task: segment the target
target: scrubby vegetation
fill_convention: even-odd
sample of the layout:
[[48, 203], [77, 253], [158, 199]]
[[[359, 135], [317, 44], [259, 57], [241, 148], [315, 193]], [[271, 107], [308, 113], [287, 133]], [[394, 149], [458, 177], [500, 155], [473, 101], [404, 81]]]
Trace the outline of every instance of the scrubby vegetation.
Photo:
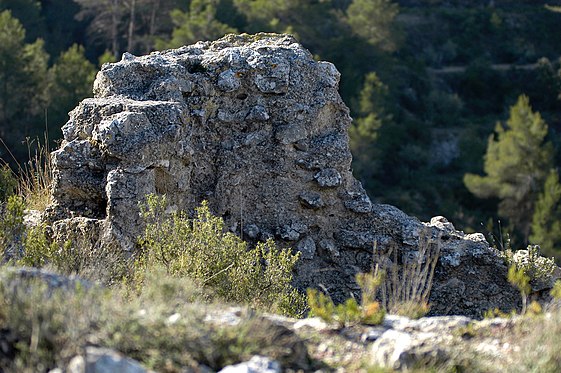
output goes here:
[[319, 317], [329, 323], [335, 323], [341, 328], [358, 324], [377, 325], [383, 321], [386, 312], [377, 299], [378, 290], [382, 284], [384, 275], [378, 271], [373, 273], [361, 273], [356, 276], [356, 280], [362, 290], [360, 303], [354, 298], [349, 298], [343, 303], [335, 305], [329, 296], [315, 289], [308, 289], [307, 292], [310, 315]]
[[287, 367], [307, 369], [306, 351], [294, 357], [291, 352], [301, 348], [303, 342], [262, 318], [252, 316], [250, 312], [241, 311], [238, 321], [234, 326], [206, 320], [212, 312], [222, 306], [199, 303], [200, 295], [196, 286], [188, 280], [173, 278], [163, 271], [150, 273], [146, 279], [146, 284], [137, 295], [132, 296], [121, 289], [108, 289], [103, 287], [49, 290], [46, 284], [39, 280], [27, 280], [27, 284], [12, 285], [12, 281], [22, 281], [5, 269], [0, 274], [0, 327], [2, 331], [1, 340], [10, 347], [0, 355], [0, 367], [3, 371], [34, 372], [46, 371], [57, 366], [63, 366], [87, 344], [114, 348], [141, 362], [147, 367], [163, 372], [177, 372], [187, 368], [197, 368], [200, 363], [217, 370], [225, 365], [246, 360], [255, 354], [264, 354], [279, 360]]
[[302, 295], [291, 287], [292, 272], [300, 253], [292, 254], [291, 249], [278, 249], [273, 240], [258, 244], [253, 248], [249, 248], [247, 244], [231, 232], [225, 232], [223, 219], [212, 215], [206, 201], [198, 208], [194, 219], [189, 219], [184, 211], [166, 214], [167, 205], [165, 197], [150, 195], [140, 211], [146, 223], [146, 228], [140, 242], [143, 253], [136, 259], [134, 285], [142, 287], [145, 273], [158, 266], [165, 268], [168, 274], [180, 278], [188, 278], [207, 291], [209, 298], [216, 297], [225, 301], [250, 305], [258, 309], [278, 312], [294, 316], [304, 315], [305, 303]]
[[[456, 1], [324, 0], [320, 1], [216, 0], [209, 1], [143, 0], [106, 2], [86, 0], [0, 1], [0, 134], [2, 165], [0, 175], [0, 371], [36, 372], [64, 366], [88, 344], [113, 348], [157, 371], [174, 372], [202, 364], [216, 370], [259, 353], [279, 360], [284, 368], [305, 370], [342, 368], [348, 371], [384, 371], [347, 351], [348, 338], [332, 331], [303, 338], [258, 315], [265, 311], [304, 318], [308, 311], [331, 324], [330, 328], [354, 331], [381, 324], [388, 313], [421, 318], [429, 309], [428, 299], [439, 248], [427, 240], [416, 259], [398, 265], [396, 247], [382, 254], [393, 264], [356, 277], [363, 296], [337, 305], [320, 290], [308, 289], [307, 299], [290, 284], [299, 255], [270, 241], [252, 247], [224, 229], [223, 222], [203, 203], [192, 217], [185, 212], [167, 212], [165, 196], [150, 196], [141, 204], [146, 228], [139, 240], [139, 252], [132, 256], [105, 244], [92, 231], [79, 229], [62, 243], [52, 241], [46, 225], [25, 226], [25, 209], [44, 210], [49, 203], [49, 141], [58, 139], [69, 110], [90, 93], [96, 70], [102, 63], [114, 61], [125, 51], [139, 54], [221, 36], [226, 32], [291, 32], [317, 57], [333, 62], [342, 73], [341, 93], [355, 120], [349, 131], [356, 175], [377, 202], [391, 203], [425, 220], [440, 213], [466, 231], [493, 230], [498, 217], [504, 220], [515, 248], [527, 247], [527, 261], [517, 262], [510, 241], [501, 247], [509, 269], [508, 280], [520, 290], [524, 316], [489, 310], [488, 317], [511, 317], [511, 325], [483, 328], [466, 327], [461, 334], [466, 341], [445, 364], [428, 363], [418, 371], [557, 372], [561, 364], [561, 281], [554, 285], [551, 304], [543, 308], [528, 301], [532, 280], [547, 277], [554, 269], [553, 261], [539, 256], [538, 243], [546, 255], [561, 259], [561, 189], [557, 167], [561, 156], [559, 95], [561, 91], [560, 64], [559, 7], [533, 1]], [[41, 267], [65, 276], [76, 275], [88, 282], [71, 289], [52, 289], [42, 280], [17, 278], [12, 266]], [[514, 346], [507, 359], [483, 360], [477, 346], [489, 339]], [[232, 306], [235, 324], [215, 320]], [[31, 140], [46, 130], [51, 138], [42, 145]], [[325, 358], [325, 339], [339, 356]]]
[[[114, 349], [156, 371], [173, 372], [204, 366], [217, 370], [226, 365], [246, 360], [256, 354], [265, 355], [279, 361], [284, 369], [310, 371], [318, 369], [330, 370], [340, 367], [349, 371], [392, 371], [372, 366], [360, 341], [350, 342], [339, 331], [364, 332], [368, 327], [381, 324], [388, 312], [417, 317], [424, 315], [430, 307], [427, 303], [439, 250], [437, 242], [423, 235], [418, 257], [399, 266], [395, 248], [374, 250], [385, 257], [374, 258], [375, 263], [395, 263], [388, 267], [374, 265], [372, 273], [359, 274], [356, 279], [362, 290], [361, 299], [351, 298], [344, 303], [335, 305], [328, 296], [310, 288], [307, 300], [291, 286], [292, 271], [299, 258], [288, 249], [278, 249], [271, 240], [252, 247], [225, 230], [223, 220], [212, 215], [207, 204], [203, 202], [192, 217], [181, 211], [169, 212], [165, 196], [148, 195], [141, 208], [146, 228], [139, 240], [139, 253], [129, 258], [114, 247], [103, 245], [97, 236], [79, 230], [63, 244], [50, 241], [43, 225], [28, 228], [23, 224], [26, 199], [15, 193], [18, 189], [10, 174], [3, 189], [10, 191], [2, 204], [3, 211], [0, 226], [5, 265], [0, 268], [0, 368], [7, 372], [36, 372], [64, 366], [86, 346], [100, 346]], [[553, 372], [558, 367], [556, 339], [539, 333], [535, 328], [556, 328], [559, 312], [556, 300], [546, 312], [532, 302], [526, 315], [532, 315], [496, 338], [507, 341], [544, 342], [545, 353], [538, 357], [527, 348], [505, 366], [481, 359], [470, 343], [451, 346], [453, 353], [446, 362], [428, 359], [414, 371], [447, 371], [454, 369], [477, 371], [513, 371], [537, 358], [540, 371]], [[508, 279], [520, 289], [524, 301], [529, 291], [529, 273], [547, 275], [553, 268], [553, 261], [542, 262], [536, 248], [530, 247], [527, 261], [512, 269]], [[303, 317], [308, 310], [328, 323], [328, 335], [304, 328], [297, 333], [259, 314], [265, 311]], [[32, 276], [20, 276], [12, 264], [40, 267], [65, 275], [79, 275], [81, 279], [66, 285], [60, 280], [51, 281]], [[495, 332], [491, 329], [476, 329], [459, 334], [483, 341]], [[551, 293], [559, 299], [560, 281]], [[505, 255], [505, 260], [514, 262], [513, 254]], [[331, 356], [325, 356], [324, 348], [331, 350]]]

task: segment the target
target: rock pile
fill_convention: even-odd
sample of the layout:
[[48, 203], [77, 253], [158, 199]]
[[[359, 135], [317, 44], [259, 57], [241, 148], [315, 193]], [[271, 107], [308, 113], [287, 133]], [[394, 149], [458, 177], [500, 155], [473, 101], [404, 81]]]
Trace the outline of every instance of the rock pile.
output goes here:
[[319, 62], [291, 36], [269, 34], [247, 35], [227, 35], [215, 42], [205, 42], [139, 57], [126, 53], [120, 62], [104, 65], [94, 84], [94, 98], [85, 99], [70, 114], [70, 120], [63, 128], [64, 140], [60, 148], [52, 154], [55, 179], [53, 191], [54, 203], [48, 210], [46, 219], [51, 222], [56, 237], [78, 228], [94, 230], [106, 241], [118, 242], [124, 249], [132, 251], [142, 227], [138, 205], [148, 193], [166, 194], [173, 208], [189, 211], [207, 199], [214, 213], [223, 217], [230, 229], [251, 242], [273, 238], [283, 246], [290, 246], [302, 253], [295, 284], [301, 288], [323, 285], [335, 300], [341, 301], [358, 290], [354, 277], [357, 272], [371, 270], [373, 248], [395, 246], [404, 260], [414, 257], [424, 236], [438, 239], [442, 247], [431, 299], [434, 314], [458, 314], [480, 317], [484, 310], [497, 307], [507, 310], [517, 307], [518, 293], [506, 282], [506, 266], [480, 234], [463, 235], [442, 217], [425, 224], [391, 206], [373, 204], [352, 173], [347, 131], [351, 121], [348, 110], [338, 93], [339, 71], [329, 62]]

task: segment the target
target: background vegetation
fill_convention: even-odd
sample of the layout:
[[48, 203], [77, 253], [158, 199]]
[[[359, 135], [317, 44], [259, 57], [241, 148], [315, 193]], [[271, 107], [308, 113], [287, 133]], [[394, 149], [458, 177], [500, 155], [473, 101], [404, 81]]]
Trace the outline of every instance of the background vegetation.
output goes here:
[[[561, 157], [561, 122], [559, 57], [561, 49], [561, 35], [558, 31], [561, 15], [542, 1], [384, 0], [199, 0], [0, 0], [0, 136], [6, 147], [0, 148], [0, 157], [14, 166], [29, 159], [27, 144], [47, 131], [51, 140], [57, 140], [68, 113], [82, 98], [90, 95], [95, 73], [102, 62], [117, 60], [124, 51], [142, 55], [157, 48], [171, 48], [203, 39], [214, 39], [228, 32], [292, 32], [316, 57], [333, 62], [342, 73], [341, 93], [356, 120], [350, 130], [354, 172], [376, 202], [390, 203], [425, 220], [435, 215], [446, 215], [460, 230], [491, 230], [500, 217], [504, 229], [511, 232], [513, 246], [524, 247], [528, 241], [541, 244], [545, 254], [561, 256], [561, 237], [557, 228], [561, 221], [559, 202], [561, 195], [557, 166]], [[561, 1], [547, 1], [550, 6], [561, 5]]]

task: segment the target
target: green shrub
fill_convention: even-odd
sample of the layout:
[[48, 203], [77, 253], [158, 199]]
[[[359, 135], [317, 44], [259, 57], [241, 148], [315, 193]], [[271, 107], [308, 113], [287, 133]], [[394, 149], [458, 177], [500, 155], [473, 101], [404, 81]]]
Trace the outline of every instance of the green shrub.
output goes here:
[[516, 311], [513, 310], [511, 313], [506, 313], [501, 310], [498, 308], [494, 308], [492, 309], [486, 310], [483, 315], [483, 317], [487, 319], [498, 318], [510, 318], [516, 315]]
[[47, 238], [44, 224], [26, 229], [23, 238], [23, 255], [17, 261], [18, 265], [28, 266], [40, 268], [47, 267], [61, 274], [68, 275], [78, 275], [87, 280], [99, 282], [105, 285], [112, 285], [120, 283], [124, 279], [130, 276], [131, 270], [130, 260], [125, 257], [125, 253], [117, 245], [102, 244], [99, 237], [95, 237], [93, 232], [84, 231], [75, 232], [69, 236], [67, 241], [61, 243], [52, 241]]
[[551, 289], [550, 294], [555, 300], [560, 301], [561, 299], [561, 280], [557, 280], [554, 284], [553, 288]]
[[508, 275], [508, 281], [519, 290], [522, 298], [523, 307], [522, 308], [522, 314], [525, 314], [527, 306], [527, 301], [528, 295], [531, 291], [530, 282], [530, 278], [523, 269], [519, 269], [515, 264], [509, 268]]
[[12, 171], [8, 165], [4, 165], [0, 167], [0, 202], [7, 201], [8, 197], [16, 193], [17, 185], [18, 185], [17, 180], [14, 175]]
[[307, 289], [308, 304], [311, 316], [316, 316], [328, 323], [337, 323], [340, 328], [360, 323], [371, 325], [378, 325], [384, 320], [385, 313], [380, 304], [375, 299], [377, 291], [383, 280], [383, 276], [378, 272], [372, 273], [362, 273], [357, 275], [357, 282], [361, 288], [362, 292], [362, 298], [360, 306], [355, 298], [350, 298], [341, 304], [335, 305], [329, 296], [315, 289]]
[[136, 286], [141, 286], [143, 273], [157, 265], [163, 265], [171, 276], [189, 278], [206, 289], [208, 298], [216, 297], [227, 302], [248, 304], [255, 308], [279, 312], [289, 315], [301, 315], [305, 306], [304, 297], [291, 286], [293, 269], [299, 257], [299, 253], [293, 256], [290, 249], [278, 249], [272, 240], [259, 244], [254, 248], [248, 248], [248, 244], [232, 233], [225, 232], [223, 219], [212, 215], [206, 202], [196, 209], [196, 217], [192, 220], [183, 212], [166, 213], [167, 205], [165, 196], [148, 195], [146, 203], [141, 206], [141, 214], [147, 226], [140, 241], [143, 253], [136, 262]]
[[509, 266], [515, 265], [519, 269], [523, 270], [531, 279], [541, 280], [550, 277], [556, 267], [554, 258], [548, 258], [541, 256], [539, 245], [528, 245], [526, 251], [527, 249], [528, 257], [522, 256], [523, 260], [515, 260], [515, 253], [509, 249], [505, 250], [502, 254], [506, 264]]
[[0, 269], [0, 324], [4, 345], [13, 355], [9, 358], [0, 353], [0, 371], [35, 372], [65, 367], [72, 357], [82, 352], [84, 346], [93, 344], [98, 346], [111, 348], [139, 361], [147, 368], [163, 372], [174, 372], [196, 370], [201, 363], [216, 371], [227, 365], [247, 360], [256, 354], [266, 355], [281, 362], [284, 367], [296, 370], [308, 368], [309, 358], [301, 340], [294, 334], [268, 320], [253, 316], [251, 312], [239, 311], [239, 322], [234, 325], [209, 321], [206, 316], [213, 313], [219, 314], [224, 311], [214, 306], [187, 302], [199, 297], [197, 286], [186, 279], [170, 276], [156, 267], [152, 273], [147, 274], [146, 285], [138, 295], [124, 297], [119, 288], [63, 289], [48, 289], [46, 285], [37, 279], [9, 278], [14, 275]]
[[25, 206], [23, 198], [16, 195], [10, 195], [3, 206], [0, 207], [2, 214], [0, 218], [0, 249], [2, 250], [4, 260], [9, 260], [18, 257], [23, 249], [22, 246], [22, 236], [25, 231], [25, 227], [23, 221]]

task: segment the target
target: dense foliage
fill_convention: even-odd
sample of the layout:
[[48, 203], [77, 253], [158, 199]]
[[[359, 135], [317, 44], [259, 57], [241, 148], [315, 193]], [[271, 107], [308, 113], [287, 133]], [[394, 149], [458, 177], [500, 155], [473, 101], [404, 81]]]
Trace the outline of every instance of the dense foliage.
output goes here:
[[228, 302], [247, 304], [257, 308], [295, 316], [303, 315], [305, 304], [303, 296], [291, 286], [293, 269], [300, 255], [292, 253], [290, 249], [278, 249], [271, 239], [250, 249], [246, 243], [233, 233], [225, 232], [223, 218], [213, 216], [205, 202], [197, 210], [196, 217], [190, 220], [184, 212], [165, 213], [168, 207], [165, 196], [150, 195], [140, 210], [147, 227], [140, 241], [143, 253], [137, 260], [135, 266], [136, 277], [135, 282], [143, 282], [143, 276], [155, 267], [160, 266], [164, 267], [169, 275], [181, 278], [189, 278], [206, 291], [211, 298], [216, 297]]
[[[390, 203], [425, 220], [435, 215], [444, 215], [465, 231], [481, 230], [482, 224], [491, 230], [498, 217], [503, 217], [503, 225], [509, 229], [515, 245], [520, 247], [543, 240], [549, 255], [560, 253], [559, 239], [548, 234], [559, 220], [553, 179], [544, 189], [547, 176], [561, 158], [561, 142], [558, 135], [561, 119], [558, 97], [561, 90], [558, 59], [561, 48], [559, 1], [537, 1], [339, 0], [102, 0], [0, 0], [0, 136], [19, 163], [26, 160], [28, 151], [22, 144], [26, 137], [41, 137], [46, 128], [52, 141], [60, 138], [60, 127], [79, 100], [91, 94], [92, 79], [99, 63], [115, 60], [125, 51], [137, 54], [218, 37], [227, 32], [291, 32], [317, 57], [335, 63], [342, 74], [341, 94], [350, 107], [355, 122], [350, 130], [354, 172], [376, 202]], [[529, 183], [508, 181], [508, 197], [505, 188], [482, 186], [477, 192], [472, 180], [464, 184], [464, 174], [510, 179], [509, 175], [489, 175], [486, 155], [494, 151], [485, 139], [503, 136], [495, 123], [509, 119], [508, 108], [515, 105], [520, 95], [526, 95], [528, 106], [548, 124], [540, 135], [543, 141], [520, 153], [531, 159], [547, 151], [552, 157], [547, 166], [531, 165], [538, 174]], [[15, 163], [7, 149], [1, 148], [0, 158]]]

